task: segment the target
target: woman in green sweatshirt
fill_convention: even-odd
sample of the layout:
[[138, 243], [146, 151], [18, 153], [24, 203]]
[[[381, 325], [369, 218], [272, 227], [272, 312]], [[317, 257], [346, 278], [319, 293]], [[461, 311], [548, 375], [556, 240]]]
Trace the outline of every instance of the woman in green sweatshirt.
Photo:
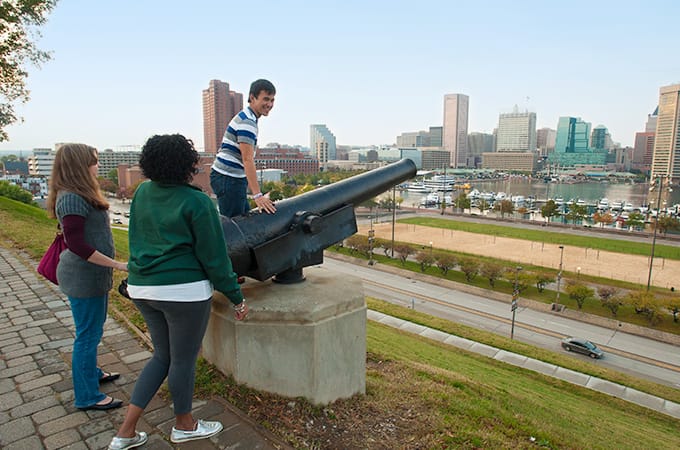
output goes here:
[[196, 361], [208, 321], [213, 290], [223, 293], [234, 304], [235, 318], [242, 321], [247, 316], [248, 310], [230, 261], [218, 213], [211, 199], [199, 189], [190, 185], [199, 157], [191, 141], [178, 134], [153, 136], [144, 144], [139, 165], [148, 179], [138, 187], [131, 204], [129, 231], [129, 264], [128, 293], [146, 321], [154, 346], [154, 355], [144, 368], [136, 383], [124, 422], [108, 448], [117, 450], [138, 447], [147, 441], [146, 433], [135, 431], [138, 419], [167, 376], [177, 422], [171, 431], [171, 442], [176, 443], [213, 436], [222, 430], [222, 423], [194, 419], [191, 413]]

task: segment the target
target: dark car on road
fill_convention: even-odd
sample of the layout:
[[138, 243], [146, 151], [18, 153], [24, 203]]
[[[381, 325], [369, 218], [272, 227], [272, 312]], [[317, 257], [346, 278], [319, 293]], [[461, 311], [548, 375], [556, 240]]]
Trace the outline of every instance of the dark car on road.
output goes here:
[[584, 354], [594, 359], [598, 359], [604, 357], [604, 352], [600, 349], [593, 343], [585, 339], [574, 337], [565, 337], [561, 342], [561, 346], [566, 350]]

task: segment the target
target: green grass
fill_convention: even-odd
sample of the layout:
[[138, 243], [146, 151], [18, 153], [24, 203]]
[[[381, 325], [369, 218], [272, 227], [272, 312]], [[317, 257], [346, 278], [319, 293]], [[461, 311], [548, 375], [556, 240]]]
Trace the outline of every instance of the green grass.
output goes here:
[[397, 361], [403, 368], [404, 384], [417, 391], [419, 399], [427, 405], [430, 412], [436, 416], [441, 443], [439, 448], [529, 448], [531, 436], [548, 448], [680, 448], [680, 435], [677, 431], [678, 421], [612, 397], [477, 355], [409, 335], [378, 324], [368, 324], [368, 349], [388, 361]]
[[680, 404], [680, 389], [675, 389], [671, 387], [651, 382], [616, 371], [569, 355], [555, 352], [519, 342], [500, 335], [480, 330], [423, 313], [374, 298], [367, 298], [367, 305], [370, 309], [411, 322], [415, 323], [511, 352], [529, 357], [620, 384], [632, 387], [639, 390]]
[[[423, 272], [417, 262], [408, 259], [403, 265], [399, 259], [386, 257], [381, 251], [373, 254], [373, 259], [382, 265], [390, 266], [447, 280], [510, 295], [513, 290], [512, 284], [505, 280], [499, 279], [495, 281], [495, 286], [491, 287], [487, 279], [478, 274], [473, 280], [468, 282], [462, 272], [458, 270], [449, 270], [445, 276], [438, 267], [432, 266]], [[680, 334], [680, 322], [673, 322], [671, 314], [666, 314], [659, 323], [651, 325], [643, 315], [636, 313], [633, 306], [629, 304], [623, 304], [619, 309], [615, 318], [595, 297], [585, 301], [580, 311], [586, 313], [617, 320], [674, 334]], [[581, 274], [578, 281], [589, 284], [612, 286], [624, 291], [631, 290], [640, 290], [642, 286], [632, 283]], [[556, 296], [556, 291], [549, 289], [544, 289], [541, 293], [535, 285], [530, 285], [520, 296], [524, 298], [548, 304], [555, 302]], [[470, 256], [483, 262], [492, 261], [509, 268], [516, 267], [516, 262], [446, 250], [437, 249], [438, 252], [448, 252], [460, 257]], [[368, 256], [344, 247], [333, 246], [327, 250], [368, 261]], [[579, 310], [577, 303], [562, 290], [559, 303], [572, 310]], [[526, 272], [543, 272], [552, 273], [555, 277], [558, 272], [554, 269], [524, 264], [522, 269]], [[660, 288], [652, 287], [651, 291], [662, 301], [679, 295]], [[562, 281], [563, 288], [569, 280], [576, 281], [577, 274], [564, 271]]]
[[[564, 244], [573, 246], [628, 254], [648, 256], [651, 252], [651, 244], [612, 239], [608, 239], [604, 237], [594, 237], [575, 234], [568, 234], [550, 231], [550, 227], [540, 230], [510, 227], [500, 225], [466, 222], [428, 217], [412, 217], [414, 218], [399, 219], [398, 222], [459, 231], [540, 242], [560, 245]], [[655, 257], [680, 260], [680, 248], [657, 243], [655, 249]]]
[[[355, 424], [372, 411], [398, 416], [403, 427], [410, 427], [409, 435], [418, 438], [425, 448], [603, 448], [632, 449], [640, 448], [671, 449], [680, 448], [679, 421], [618, 399], [474, 354], [369, 322], [367, 328], [367, 346], [369, 353], [365, 395], [334, 403], [325, 409], [305, 404], [303, 426], [299, 427], [300, 438], [291, 437], [295, 431], [291, 425], [290, 400], [253, 391], [216, 372], [210, 364], [200, 363], [197, 375], [197, 393], [223, 395], [244, 411], [262, 410], [259, 421], [295, 442], [305, 442], [305, 425], [311, 420], [324, 420], [331, 425], [350, 415]], [[592, 364], [533, 347], [387, 303], [369, 299], [369, 306], [374, 309], [451, 333], [614, 381], [679, 402], [680, 391], [613, 372]], [[22, 249], [37, 259], [51, 241], [54, 234], [55, 222], [47, 218], [44, 211], [0, 197], [0, 235], [3, 244]], [[115, 230], [116, 247], [121, 259], [127, 257], [127, 237], [126, 232]], [[374, 437], [372, 428], [364, 438]], [[271, 413], [278, 404], [279, 415]]]

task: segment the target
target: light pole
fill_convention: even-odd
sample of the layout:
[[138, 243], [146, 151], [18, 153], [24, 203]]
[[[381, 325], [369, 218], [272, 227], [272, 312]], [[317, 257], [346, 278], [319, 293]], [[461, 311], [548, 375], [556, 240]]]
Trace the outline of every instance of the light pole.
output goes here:
[[430, 250], [430, 257], [434, 256], [433, 255], [433, 242], [431, 241], [429, 242]]
[[560, 288], [561, 280], [562, 276], [563, 262], [563, 257], [564, 247], [565, 246], [561, 245], [559, 246], [560, 252], [560, 260], [559, 269], [557, 277], [557, 290], [555, 303], [559, 306]]
[[372, 209], [373, 209], [371, 206], [369, 218], [370, 222], [370, 228], [368, 233], [369, 253], [369, 259], [368, 264], [372, 266], [373, 265], [374, 265], [373, 255], [373, 251], [374, 239], [375, 232], [373, 228], [373, 216]]
[[392, 197], [392, 234], [391, 239], [392, 237], [391, 254], [391, 258], [394, 258], [395, 233], [396, 211], [396, 186], [397, 185], [393, 186]]
[[514, 283], [514, 287], [512, 297], [511, 309], [512, 313], [511, 332], [510, 336], [511, 340], [514, 338], [514, 333], [515, 317], [517, 306], [517, 301], [519, 296], [518, 279], [519, 273], [522, 269], [522, 266], [517, 266], [516, 271]]
[[577, 267], [577, 279], [580, 279], [581, 267], [579, 267], [581, 266]]
[[[658, 182], [658, 187], [657, 206], [656, 210], [655, 223], [653, 232], [653, 236], [649, 266], [648, 278], [647, 283], [646, 291], [649, 292], [651, 283], [652, 271], [655, 250], [655, 246], [657, 234], [658, 225], [659, 221], [660, 209], [663, 186], [663, 180], [662, 176], [658, 176], [657, 180]], [[649, 189], [650, 193], [654, 190], [656, 186], [653, 184]], [[669, 185], [668, 192], [673, 192]]]

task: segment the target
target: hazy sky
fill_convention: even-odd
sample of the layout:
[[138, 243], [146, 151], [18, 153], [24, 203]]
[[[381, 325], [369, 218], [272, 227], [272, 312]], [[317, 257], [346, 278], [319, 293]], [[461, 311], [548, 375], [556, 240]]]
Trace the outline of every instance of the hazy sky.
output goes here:
[[463, 93], [470, 96], [469, 131], [490, 132], [497, 126], [499, 113], [511, 112], [514, 105], [537, 113], [537, 126], [556, 128], [558, 116], [571, 115], [608, 127], [614, 140], [632, 146], [635, 131], [643, 131], [647, 115], [657, 106], [659, 87], [680, 82], [680, 0], [565, 1], [345, 0], [176, 1], [172, 0], [60, 0], [43, 30], [39, 48], [53, 52], [53, 59], [40, 68], [29, 68], [30, 102], [18, 110], [26, 121], [8, 128], [11, 140], [0, 144], [0, 150], [51, 147], [57, 142], [83, 142], [103, 148], [140, 144], [155, 133], [180, 132], [203, 146], [201, 92], [213, 78], [230, 83], [230, 89], [247, 94], [251, 80], [268, 77], [278, 88], [274, 110], [260, 122], [260, 144], [272, 143], [309, 145], [309, 124], [326, 123], [341, 145], [391, 144], [401, 132], [416, 131], [442, 124], [444, 93]]

